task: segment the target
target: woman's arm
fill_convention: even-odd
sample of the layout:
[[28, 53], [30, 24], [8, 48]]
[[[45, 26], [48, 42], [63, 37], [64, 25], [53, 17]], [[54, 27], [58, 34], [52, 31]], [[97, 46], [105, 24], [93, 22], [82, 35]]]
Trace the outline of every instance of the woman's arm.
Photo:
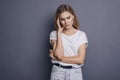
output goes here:
[[51, 40], [51, 43], [53, 48], [54, 49], [50, 50], [50, 54], [49, 54], [52, 59], [56, 59], [54, 58], [59, 59], [62, 57], [63, 57], [64, 51], [61, 38], [61, 33], [57, 32], [57, 40]]
[[57, 38], [56, 42], [56, 46], [54, 48], [54, 56], [59, 59], [62, 57], [63, 57], [64, 53], [63, 45], [62, 42], [61, 38], [61, 34], [64, 28], [60, 25], [60, 22], [59, 17], [57, 20], [58, 30], [56, 34]]
[[60, 22], [58, 17], [57, 21], [58, 29], [56, 33], [56, 38], [58, 39], [54, 40], [51, 40], [53, 48], [52, 52], [51, 50], [50, 53], [50, 57], [53, 59], [58, 59], [59, 60], [62, 56], [63, 58], [64, 52], [63, 46], [61, 38], [61, 34], [64, 28], [60, 25]]
[[57, 39], [55, 48], [54, 52], [54, 56], [59, 59], [62, 57], [63, 57], [64, 53], [63, 44], [62, 43], [61, 36], [61, 32], [57, 32]]
[[78, 55], [76, 56], [64, 57], [66, 56], [61, 57], [59, 60], [66, 63], [75, 64], [83, 64], [85, 59], [86, 51], [86, 44], [82, 44], [79, 49], [78, 51]]

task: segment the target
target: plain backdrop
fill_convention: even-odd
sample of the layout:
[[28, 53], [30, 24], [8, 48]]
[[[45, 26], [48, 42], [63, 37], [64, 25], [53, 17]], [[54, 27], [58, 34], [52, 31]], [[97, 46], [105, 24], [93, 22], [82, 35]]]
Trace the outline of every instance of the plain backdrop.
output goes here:
[[53, 25], [55, 12], [57, 8], [60, 4], [70, 4], [73, 8], [74, 9], [80, 23], [80, 30], [86, 32], [88, 39], [88, 44], [87, 53], [84, 66], [82, 67], [84, 80], [120, 80], [120, 45], [120, 35], [119, 37], [120, 31], [120, 0], [0, 0], [0, 80], [49, 80], [51, 68], [52, 64], [51, 65], [50, 59], [48, 55], [49, 51], [50, 48], [51, 50], [51, 46], [49, 42], [49, 35], [52, 30], [54, 30], [54, 23]]

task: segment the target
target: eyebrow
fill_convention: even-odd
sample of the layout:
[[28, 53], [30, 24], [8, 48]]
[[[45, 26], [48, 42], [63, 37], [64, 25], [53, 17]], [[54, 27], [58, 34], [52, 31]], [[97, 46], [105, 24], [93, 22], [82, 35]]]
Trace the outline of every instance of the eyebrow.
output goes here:
[[[65, 18], [70, 18], [72, 16], [68, 16]], [[62, 19], [66, 19], [64, 18], [59, 18]]]

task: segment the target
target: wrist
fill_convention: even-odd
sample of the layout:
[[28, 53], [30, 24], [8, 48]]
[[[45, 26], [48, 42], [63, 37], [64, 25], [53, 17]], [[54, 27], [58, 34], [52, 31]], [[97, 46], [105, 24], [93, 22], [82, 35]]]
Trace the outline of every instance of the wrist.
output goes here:
[[57, 34], [58, 38], [61, 37], [61, 32], [58, 32]]
[[59, 35], [63, 32], [58, 31], [57, 34]]
[[57, 58], [61, 61], [62, 61], [64, 57], [62, 56], [58, 56]]

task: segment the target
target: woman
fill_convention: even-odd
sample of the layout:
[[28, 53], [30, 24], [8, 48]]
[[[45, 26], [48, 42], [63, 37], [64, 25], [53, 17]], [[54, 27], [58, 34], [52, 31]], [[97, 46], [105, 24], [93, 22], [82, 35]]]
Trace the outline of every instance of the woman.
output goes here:
[[55, 23], [57, 30], [52, 31], [50, 34], [50, 42], [53, 48], [54, 49], [50, 50], [49, 56], [51, 57], [53, 65], [51, 73], [51, 77], [50, 80], [83, 80], [82, 75], [81, 67], [84, 63], [85, 56], [86, 52], [87, 42], [88, 44], [87, 38], [85, 32], [78, 30], [79, 28], [79, 24], [76, 16], [74, 11], [71, 6], [66, 4], [63, 4], [59, 6], [56, 12], [55, 19]]

